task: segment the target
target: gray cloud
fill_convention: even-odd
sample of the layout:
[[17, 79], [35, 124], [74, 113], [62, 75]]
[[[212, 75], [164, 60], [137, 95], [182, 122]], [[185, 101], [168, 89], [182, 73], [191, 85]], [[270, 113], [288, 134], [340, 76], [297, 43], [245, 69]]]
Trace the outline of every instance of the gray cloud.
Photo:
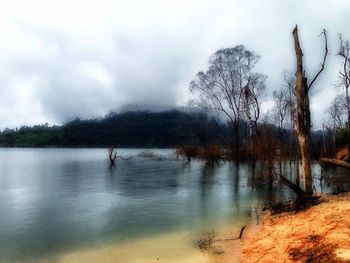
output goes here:
[[[285, 70], [293, 70], [294, 60], [291, 30], [295, 24], [299, 24], [307, 69], [311, 77], [320, 63], [323, 50], [322, 41], [318, 36], [323, 27], [329, 31], [330, 54], [326, 70], [313, 92], [312, 111], [316, 126], [321, 126], [324, 107], [328, 105], [337, 92], [334, 86], [337, 77], [338, 61], [335, 56], [337, 45], [337, 34], [342, 31], [345, 38], [350, 38], [348, 30], [350, 6], [346, 0], [326, 1], [307, 0], [301, 1], [254, 0], [242, 1], [224, 0], [220, 2], [207, 0], [184, 1], [144, 0], [120, 1], [44, 1], [35, 0], [23, 2], [15, 0], [3, 2], [0, 12], [0, 128], [39, 123], [61, 123], [76, 116], [89, 117], [98, 116], [131, 104], [147, 107], [164, 108], [184, 105], [192, 96], [188, 90], [188, 84], [199, 70], [206, 70], [208, 56], [220, 48], [242, 44], [260, 54], [262, 58], [257, 69], [268, 75], [268, 87], [271, 91], [281, 86], [281, 73]], [[267, 101], [265, 108], [272, 104]]]

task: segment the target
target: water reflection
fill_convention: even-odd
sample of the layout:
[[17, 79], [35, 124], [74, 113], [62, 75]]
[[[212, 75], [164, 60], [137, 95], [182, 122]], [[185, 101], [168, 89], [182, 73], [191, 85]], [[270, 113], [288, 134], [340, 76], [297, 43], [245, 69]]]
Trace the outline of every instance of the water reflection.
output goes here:
[[[156, 159], [136, 157], [126, 161], [119, 161], [115, 167], [109, 168], [106, 149], [0, 149], [0, 199], [0, 262], [35, 261], [37, 257], [58, 254], [70, 249], [83, 246], [94, 246], [108, 242], [122, 242], [130, 239], [174, 230], [199, 231], [210, 230], [223, 223], [237, 224], [238, 228], [249, 219], [252, 210], [260, 200], [267, 201], [290, 198], [293, 194], [275, 181], [268, 168], [258, 163], [254, 169], [247, 164], [238, 164], [227, 162], [214, 166], [208, 166], [201, 162], [194, 161], [189, 164], [169, 159], [160, 161]], [[350, 190], [350, 178], [347, 170], [314, 164], [315, 186], [318, 191], [327, 192]], [[293, 167], [283, 164], [282, 171], [290, 176], [295, 173]], [[120, 150], [120, 154], [128, 156], [135, 155], [141, 150]], [[159, 150], [159, 154], [168, 155], [170, 151]]]
[[319, 192], [339, 193], [349, 191], [350, 187], [350, 174], [348, 169], [341, 167], [329, 165], [324, 164], [319, 170], [317, 176], [318, 181], [319, 180]]

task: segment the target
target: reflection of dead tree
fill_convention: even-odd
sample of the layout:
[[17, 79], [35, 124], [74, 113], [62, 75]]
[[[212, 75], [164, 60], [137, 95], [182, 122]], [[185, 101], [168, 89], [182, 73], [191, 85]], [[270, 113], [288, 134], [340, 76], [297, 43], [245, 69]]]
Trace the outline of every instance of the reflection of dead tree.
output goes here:
[[121, 156], [118, 156], [116, 150], [118, 148], [112, 147], [110, 148], [109, 149], [109, 156], [110, 164], [111, 166], [115, 166], [116, 164], [116, 159], [119, 158], [125, 160], [131, 159], [132, 157], [125, 158]]
[[246, 227], [246, 225], [245, 225], [241, 228], [239, 236], [235, 238], [231, 238], [221, 239], [217, 238], [217, 234], [218, 235], [215, 231], [212, 231], [208, 233], [203, 237], [198, 240], [197, 243], [198, 247], [202, 250], [200, 251], [205, 251], [211, 248], [214, 243], [228, 241], [232, 241], [236, 240], [241, 239], [244, 231]]

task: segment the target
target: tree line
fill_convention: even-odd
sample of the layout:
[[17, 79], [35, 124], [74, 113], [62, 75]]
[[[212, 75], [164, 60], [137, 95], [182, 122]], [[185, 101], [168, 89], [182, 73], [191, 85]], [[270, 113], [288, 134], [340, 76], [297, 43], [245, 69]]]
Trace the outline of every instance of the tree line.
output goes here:
[[[192, 144], [197, 146], [209, 143], [213, 143], [224, 146], [222, 136], [228, 137], [230, 131], [226, 123], [201, 111], [187, 109], [183, 110], [173, 110], [161, 112], [141, 111], [134, 111], [118, 113], [111, 113], [101, 118], [89, 119], [82, 119], [78, 118], [68, 122], [60, 126], [39, 125], [31, 126], [24, 126], [20, 128], [12, 129], [6, 129], [0, 132], [0, 146], [5, 147], [109, 147], [113, 146], [117, 147], [154, 148], [174, 148], [184, 145]], [[242, 123], [240, 131], [243, 133], [245, 127]]]

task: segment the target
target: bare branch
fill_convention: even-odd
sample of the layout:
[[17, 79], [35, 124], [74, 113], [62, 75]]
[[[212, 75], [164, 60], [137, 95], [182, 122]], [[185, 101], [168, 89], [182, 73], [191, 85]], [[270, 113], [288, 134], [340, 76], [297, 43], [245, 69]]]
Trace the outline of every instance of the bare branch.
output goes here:
[[320, 35], [322, 35], [324, 37], [325, 47], [325, 51], [322, 64], [320, 69], [311, 82], [308, 86], [308, 89], [310, 89], [323, 70], [324, 70], [327, 57], [328, 53], [328, 43], [327, 32], [324, 28], [322, 32]]
[[238, 157], [240, 144], [239, 139], [239, 130], [241, 119], [245, 113], [251, 122], [256, 122], [260, 115], [260, 98], [265, 90], [265, 81], [266, 77], [264, 75], [252, 72], [254, 67], [261, 57], [253, 52], [246, 50], [244, 46], [240, 45], [233, 48], [220, 49], [209, 58], [209, 66], [206, 72], [199, 72], [196, 79], [190, 82], [190, 90], [193, 92], [198, 92], [201, 103], [203, 108], [215, 110], [224, 114], [228, 120], [234, 135], [236, 157]]

